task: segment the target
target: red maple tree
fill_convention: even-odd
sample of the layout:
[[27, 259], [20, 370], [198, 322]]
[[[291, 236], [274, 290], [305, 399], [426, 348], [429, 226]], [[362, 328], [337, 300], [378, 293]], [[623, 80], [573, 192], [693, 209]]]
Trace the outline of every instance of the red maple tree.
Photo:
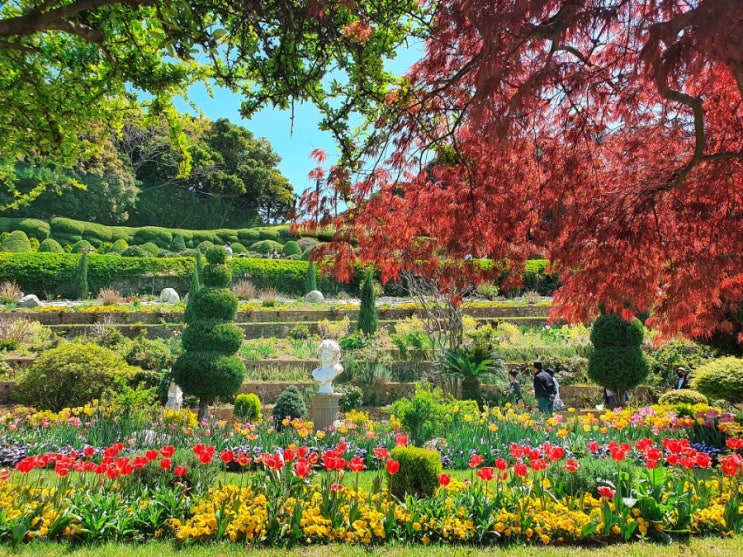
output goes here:
[[[442, 287], [482, 279], [502, 268], [485, 269], [467, 260], [466, 255], [506, 262], [515, 270], [534, 252], [549, 256], [563, 283], [554, 298], [553, 315], [571, 320], [590, 320], [602, 308], [629, 316], [651, 311], [650, 325], [666, 333], [700, 337], [715, 333], [732, 334], [743, 344], [743, 3], [739, 0], [440, 0], [425, 57], [410, 70], [404, 83], [390, 94], [364, 154], [383, 161], [370, 176], [350, 185], [347, 172], [330, 173], [329, 186], [338, 188], [353, 209], [333, 221], [339, 232], [329, 249], [336, 257], [338, 275], [343, 278], [353, 257], [378, 265], [384, 279], [396, 278], [403, 271], [442, 274]], [[319, 190], [305, 200], [319, 200]]]

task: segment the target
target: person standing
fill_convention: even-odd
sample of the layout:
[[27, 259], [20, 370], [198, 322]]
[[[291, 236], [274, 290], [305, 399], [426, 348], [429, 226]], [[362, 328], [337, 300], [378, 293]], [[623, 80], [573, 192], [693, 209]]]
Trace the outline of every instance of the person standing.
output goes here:
[[517, 370], [511, 370], [508, 372], [509, 382], [509, 390], [513, 395], [513, 404], [523, 404], [523, 397], [520, 384], [517, 379]]
[[232, 258], [233, 254], [233, 251], [231, 247], [231, 243], [229, 241], [225, 243], [224, 247], [227, 252], [228, 256], [228, 258]]
[[561, 399], [560, 394], [559, 383], [555, 376], [555, 372], [551, 369], [547, 368], [546, 371], [551, 377], [553, 381], [555, 389], [555, 393], [553, 403], [553, 409], [560, 411], [560, 410], [564, 410], [565, 406]]
[[676, 369], [678, 379], [675, 385], [675, 389], [682, 389], [689, 388], [689, 373], [687, 369], [681, 366]]
[[545, 413], [552, 413], [554, 410], [554, 403], [556, 392], [555, 383], [550, 375], [543, 367], [542, 362], [536, 360], [533, 364], [534, 379], [533, 380], [535, 397], [537, 401], [539, 411]]

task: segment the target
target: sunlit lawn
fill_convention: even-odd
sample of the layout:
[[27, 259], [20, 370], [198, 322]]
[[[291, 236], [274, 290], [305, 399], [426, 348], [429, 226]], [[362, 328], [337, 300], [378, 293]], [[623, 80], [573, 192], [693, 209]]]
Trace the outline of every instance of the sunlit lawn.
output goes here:
[[54, 543], [31, 543], [14, 549], [0, 545], [0, 557], [21, 555], [31, 557], [57, 557], [61, 555], [75, 557], [162, 557], [176, 553], [180, 557], [223, 557], [249, 554], [256, 557], [280, 557], [291, 555], [306, 557], [408, 557], [481, 557], [497, 555], [520, 557], [583, 557], [587, 556], [616, 557], [735, 557], [743, 555], [743, 535], [730, 539], [708, 538], [692, 539], [689, 544], [676, 544], [665, 546], [640, 543], [587, 547], [569, 546], [557, 547], [519, 546], [478, 548], [471, 546], [448, 546], [434, 547], [390, 545], [370, 549], [360, 546], [326, 545], [301, 547], [291, 549], [275, 548], [271, 549], [247, 550], [245, 546], [238, 544], [211, 544], [177, 549], [171, 542], [153, 542], [141, 545], [111, 544], [87, 547], [70, 546]]

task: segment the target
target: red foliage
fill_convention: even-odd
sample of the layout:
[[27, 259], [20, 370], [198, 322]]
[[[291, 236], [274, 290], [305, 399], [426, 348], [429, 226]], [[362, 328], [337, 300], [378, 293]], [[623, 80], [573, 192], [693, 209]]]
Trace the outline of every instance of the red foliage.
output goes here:
[[[338, 277], [346, 277], [352, 259], [377, 263], [384, 280], [395, 279], [405, 270], [441, 277], [441, 288], [487, 278], [480, 267], [467, 263], [464, 256], [487, 257], [518, 269], [533, 252], [549, 256], [563, 283], [555, 298], [554, 315], [571, 320], [591, 320], [601, 307], [629, 316], [652, 311], [650, 325], [668, 334], [709, 335], [715, 332], [734, 333], [743, 342], [740, 313], [743, 302], [743, 42], [743, 14], [739, 0], [571, 2], [560, 0], [490, 1], [441, 0], [424, 59], [412, 68], [399, 91], [389, 92], [368, 157], [386, 160], [380, 169], [349, 188], [347, 176], [337, 182], [349, 195], [351, 210], [335, 219], [326, 209], [316, 223], [336, 225], [337, 241], [325, 248], [338, 264]], [[314, 209], [325, 208], [315, 194]]]

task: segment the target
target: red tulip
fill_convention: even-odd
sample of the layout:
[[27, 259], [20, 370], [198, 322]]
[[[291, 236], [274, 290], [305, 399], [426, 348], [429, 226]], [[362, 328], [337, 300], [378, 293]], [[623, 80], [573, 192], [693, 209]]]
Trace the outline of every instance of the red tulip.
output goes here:
[[513, 469], [515, 474], [520, 477], [522, 477], [522, 478], [526, 476], [528, 472], [528, 470], [525, 464], [521, 462], [515, 464]]
[[648, 459], [646, 463], [646, 467], [651, 470], [657, 468], [658, 464], [658, 460], [654, 459]]
[[441, 473], [438, 477], [438, 478], [440, 485], [446, 487], [451, 481], [451, 475]]
[[288, 449], [284, 449], [283, 453], [283, 457], [285, 462], [290, 462], [294, 460], [296, 454], [294, 450], [290, 449], [286, 448]]
[[587, 448], [592, 452], [598, 452], [600, 448], [600, 444], [596, 441], [592, 441], [587, 444]]
[[498, 458], [495, 462], [495, 467], [500, 471], [504, 471], [508, 468], [508, 464], [507, 461], [502, 458]]
[[711, 464], [711, 459], [708, 453], [702, 452], [698, 452], [695, 458], [695, 463], [698, 467], [703, 468], [708, 468]]
[[240, 452], [237, 456], [236, 460], [238, 464], [242, 467], [247, 466], [251, 461], [251, 457], [247, 454], [243, 452]]
[[160, 466], [163, 470], [167, 470], [170, 469], [171, 465], [171, 460], [168, 458], [163, 458], [160, 462]]
[[739, 457], [735, 454], [731, 454], [720, 460], [720, 464], [723, 474], [727, 476], [732, 476], [736, 474], [740, 463]]
[[473, 454], [470, 459], [469, 464], [470, 468], [476, 468], [480, 466], [484, 460], [482, 456], [477, 454]]
[[173, 472], [177, 477], [181, 477], [185, 475], [188, 469], [184, 466], [176, 466], [173, 468]]
[[529, 464], [532, 469], [536, 471], [543, 470], [547, 469], [547, 463], [544, 459], [538, 458], [537, 459], [531, 460]]
[[580, 466], [579, 462], [573, 459], [568, 459], [565, 464], [565, 466], [566, 470], [570, 473], [576, 473], [580, 467]]
[[616, 496], [616, 491], [612, 489], [607, 486], [598, 486], [597, 490], [600, 496], [608, 499], [612, 499]]
[[233, 461], [234, 459], [234, 452], [231, 450], [223, 450], [220, 454], [220, 458], [223, 463], [229, 463]]
[[553, 461], [557, 461], [562, 459], [565, 454], [565, 451], [563, 447], [556, 446], [552, 446], [547, 453], [549, 460]]
[[158, 455], [158, 451], [156, 450], [149, 450], [145, 452], [145, 456], [148, 461], [154, 460], [156, 459]]
[[169, 446], [164, 446], [160, 449], [160, 453], [166, 458], [171, 458], [175, 452], [175, 447], [173, 446], [167, 445]]
[[494, 471], [494, 467], [483, 467], [477, 471], [477, 476], [481, 479], [485, 481], [490, 481], [493, 479]]
[[364, 470], [365, 466], [363, 459], [362, 460], [359, 456], [355, 456], [348, 462], [348, 466], [350, 470], [357, 473]]
[[203, 451], [205, 452], [202, 452], [197, 455], [199, 460], [202, 464], [207, 464], [211, 462], [212, 460], [213, 454], [207, 451]]
[[92, 446], [88, 446], [83, 449], [83, 453], [84, 457], [89, 458], [95, 454], [95, 450]]
[[390, 455], [388, 449], [384, 447], [377, 447], [373, 449], [374, 455], [375, 457], [379, 459], [384, 460], [388, 459]]
[[406, 434], [402, 433], [398, 433], [395, 438], [395, 442], [396, 446], [404, 446], [408, 445], [409, 441], [408, 437]]
[[300, 479], [304, 479], [311, 473], [312, 469], [312, 465], [309, 461], [304, 459], [299, 459], [294, 464], [294, 469], [295, 473]]
[[14, 467], [19, 471], [23, 473], [27, 473], [35, 468], [35, 459], [32, 457], [27, 457], [19, 461]]
[[743, 448], [743, 438], [731, 438], [726, 440], [726, 445], [729, 449], [734, 450], [739, 450]]
[[400, 468], [400, 464], [399, 461], [393, 460], [391, 459], [386, 462], [386, 469], [388, 473], [388, 474], [393, 475], [397, 474]]

